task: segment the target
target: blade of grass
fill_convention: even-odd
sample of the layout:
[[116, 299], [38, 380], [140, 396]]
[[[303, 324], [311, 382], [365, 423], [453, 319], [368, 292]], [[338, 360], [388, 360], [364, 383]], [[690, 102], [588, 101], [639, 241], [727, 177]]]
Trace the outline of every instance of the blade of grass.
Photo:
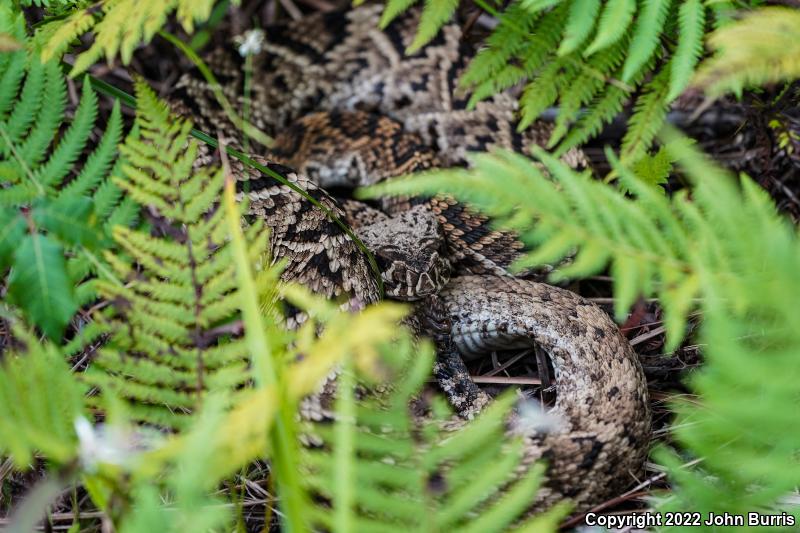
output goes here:
[[213, 73], [195, 51], [189, 46], [177, 37], [168, 32], [161, 30], [158, 34], [181, 51], [195, 66], [207, 81], [216, 99], [231, 122], [248, 137], [258, 142], [268, 148], [272, 143], [272, 139], [250, 123], [238, 115], [224, 94], [220, 85]]
[[299, 461], [297, 431], [295, 417], [295, 404], [285, 392], [285, 381], [281, 380], [266, 334], [265, 325], [260, 314], [256, 286], [251, 270], [244, 238], [240, 224], [240, 212], [235, 199], [235, 187], [225, 151], [220, 150], [226, 177], [223, 202], [232, 242], [234, 263], [236, 268], [241, 308], [245, 329], [246, 340], [252, 356], [256, 385], [260, 387], [273, 386], [277, 387], [280, 404], [274, 426], [269, 435], [275, 478], [281, 497], [280, 505], [284, 514], [283, 525], [288, 533], [308, 531], [307, 517], [310, 504], [299, 477]]

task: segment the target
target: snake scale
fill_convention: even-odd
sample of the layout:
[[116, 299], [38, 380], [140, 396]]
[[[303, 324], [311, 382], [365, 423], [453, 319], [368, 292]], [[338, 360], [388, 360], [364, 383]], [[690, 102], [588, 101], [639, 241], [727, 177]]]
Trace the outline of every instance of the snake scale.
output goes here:
[[[415, 55], [404, 55], [417, 27], [419, 13], [412, 9], [384, 30], [378, 29], [382, 6], [368, 5], [346, 11], [316, 14], [283, 26], [269, 27], [263, 51], [254, 57], [250, 82], [250, 121], [276, 139], [260, 162], [290, 180], [352, 226], [377, 259], [390, 297], [421, 301], [416, 313], [445, 328], [438, 338], [440, 355], [434, 372], [444, 392], [462, 415], [474, 415], [489, 399], [470, 379], [463, 360], [498, 349], [539, 346], [550, 355], [558, 397], [551, 412], [561, 420], [556, 427], [527, 435], [527, 458], [548, 461], [547, 481], [531, 508], [542, 509], [561, 499], [569, 499], [581, 511], [622, 490], [642, 472], [651, 433], [646, 380], [634, 351], [604, 311], [565, 289], [510, 276], [506, 269], [523, 248], [514, 235], [491, 229], [486, 218], [448, 198], [384, 199], [379, 208], [333, 197], [325, 191], [371, 184], [389, 177], [434, 167], [464, 165], [467, 152], [502, 147], [524, 152], [530, 144], [544, 144], [550, 130], [548, 124], [536, 123], [521, 134], [515, 131], [516, 98], [503, 92], [468, 110], [466, 96], [458, 93], [457, 80], [474, 51], [463, 41], [461, 28], [455, 23], [446, 24], [437, 38]], [[299, 281], [319, 293], [346, 300], [351, 308], [367, 305], [380, 297], [367, 260], [355, 244], [326, 214], [294, 190], [253, 169], [238, 164], [235, 168], [240, 196], [248, 196], [251, 216], [263, 217], [271, 228], [272, 256], [288, 261], [283, 279]], [[193, 119], [199, 128], [222, 136], [232, 145], [242, 147], [237, 131], [222, 113], [210, 87], [196, 71], [185, 74], [170, 95], [175, 110]], [[245, 80], [243, 61], [233, 46], [214, 49], [206, 58], [229, 101], [244, 106]], [[575, 168], [585, 164], [582, 153], [573, 149], [563, 159]]]

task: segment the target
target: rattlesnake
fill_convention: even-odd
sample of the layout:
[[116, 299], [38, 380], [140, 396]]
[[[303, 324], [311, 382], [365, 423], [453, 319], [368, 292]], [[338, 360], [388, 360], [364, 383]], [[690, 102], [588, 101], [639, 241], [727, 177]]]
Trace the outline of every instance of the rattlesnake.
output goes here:
[[[473, 414], [488, 398], [469, 379], [460, 355], [473, 356], [487, 351], [539, 344], [552, 358], [558, 397], [553, 411], [562, 421], [557, 428], [527, 436], [528, 459], [544, 458], [549, 464], [546, 487], [537, 495], [536, 508], [568, 497], [581, 510], [616, 492], [641, 472], [649, 440], [650, 417], [645, 378], [633, 350], [604, 311], [567, 290], [509, 276], [506, 269], [522, 249], [514, 235], [490, 229], [485, 218], [448, 198], [387, 200], [382, 210], [349, 201], [338, 202], [322, 188], [357, 187], [396, 175], [433, 167], [465, 164], [467, 151], [503, 147], [525, 152], [530, 143], [544, 144], [550, 129], [538, 122], [521, 135], [514, 130], [515, 98], [504, 92], [467, 110], [465, 96], [457, 94], [456, 81], [472, 51], [464, 44], [458, 24], [447, 24], [435, 40], [414, 56], [404, 56], [419, 21], [414, 9], [382, 31], [377, 28], [382, 6], [369, 5], [347, 11], [315, 15], [285, 26], [268, 28], [265, 51], [254, 58], [249, 105], [251, 122], [277, 139], [261, 163], [300, 187], [337, 216], [347, 220], [379, 260], [389, 296], [424, 300], [417, 310], [424, 320], [446, 325], [435, 374], [451, 401], [463, 414]], [[380, 297], [366, 257], [330, 217], [292, 189], [240, 163], [235, 168], [240, 196], [248, 196], [251, 216], [262, 216], [271, 227], [272, 256], [288, 260], [282, 277], [304, 283], [316, 292], [345, 299], [351, 309], [374, 302]], [[220, 110], [210, 87], [195, 71], [182, 77], [171, 97], [175, 110], [191, 117], [199, 128], [219, 135], [235, 146], [241, 146], [237, 131]], [[220, 80], [226, 97], [241, 107], [244, 103], [244, 75], [241, 58], [231, 46], [211, 51], [206, 60]], [[563, 158], [575, 168], [584, 164], [580, 151], [569, 151]]]

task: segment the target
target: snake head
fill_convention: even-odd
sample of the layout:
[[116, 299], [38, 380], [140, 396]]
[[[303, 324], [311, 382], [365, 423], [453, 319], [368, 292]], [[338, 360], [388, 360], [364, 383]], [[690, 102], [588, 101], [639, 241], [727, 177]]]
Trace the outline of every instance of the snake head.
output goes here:
[[374, 255], [382, 274], [386, 295], [398, 299], [412, 301], [421, 299], [438, 292], [450, 279], [450, 264], [447, 258], [445, 237], [438, 220], [427, 206], [420, 205], [392, 217], [388, 217], [369, 225], [357, 229], [359, 236]]

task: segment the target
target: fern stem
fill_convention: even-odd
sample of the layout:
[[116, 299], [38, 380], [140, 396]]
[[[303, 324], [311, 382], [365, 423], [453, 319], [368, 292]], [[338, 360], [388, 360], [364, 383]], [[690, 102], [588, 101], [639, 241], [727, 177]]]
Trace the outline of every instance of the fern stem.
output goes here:
[[[110, 84], [91, 75], [87, 75], [92, 86], [96, 91], [118, 100], [125, 105], [133, 109], [136, 109], [136, 100], [134, 96]], [[62, 62], [62, 70], [68, 70], [67, 67], [71, 67], [68, 63]]]
[[123, 286], [123, 282], [113, 274], [113, 272], [89, 250], [85, 246], [80, 248], [81, 250], [88, 260], [94, 265], [97, 270], [97, 273], [100, 274], [108, 280], [118, 286]]
[[[307, 522], [304, 511], [307, 507], [299, 474], [295, 433], [294, 410], [287, 394], [281, 392], [286, 383], [279, 376], [272, 351], [266, 335], [256, 295], [258, 294], [250, 268], [247, 249], [240, 224], [240, 213], [236, 206], [234, 182], [227, 168], [223, 202], [232, 241], [234, 262], [239, 284], [240, 303], [244, 322], [246, 339], [252, 355], [255, 379], [258, 386], [277, 389], [281, 403], [274, 421], [274, 428], [269, 433], [276, 479], [281, 495], [282, 509], [285, 514], [284, 526], [287, 532], [305, 531]], [[227, 161], [223, 153], [223, 164]]]

